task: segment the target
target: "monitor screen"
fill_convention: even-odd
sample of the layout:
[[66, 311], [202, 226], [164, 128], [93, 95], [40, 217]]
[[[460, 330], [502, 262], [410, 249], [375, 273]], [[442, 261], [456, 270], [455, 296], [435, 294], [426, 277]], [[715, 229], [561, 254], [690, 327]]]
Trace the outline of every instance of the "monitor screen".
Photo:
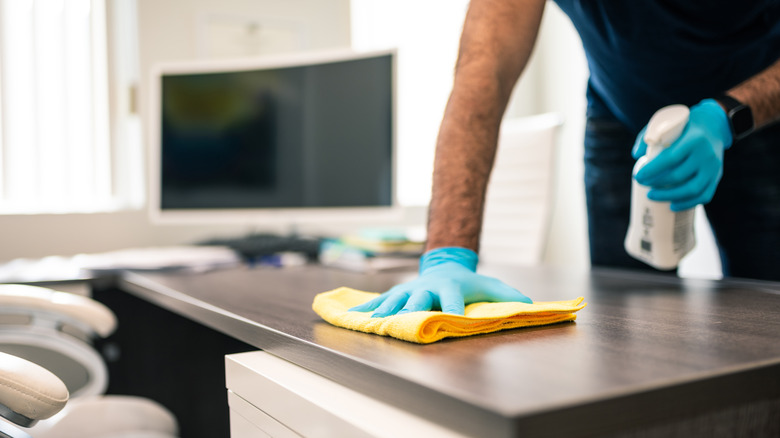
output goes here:
[[244, 62], [238, 66], [222, 60], [203, 63], [170, 65], [157, 71], [155, 101], [157, 120], [153, 193], [154, 209], [160, 212], [209, 212], [358, 207], [391, 207], [394, 203], [394, 51], [363, 54], [351, 53], [303, 55]]

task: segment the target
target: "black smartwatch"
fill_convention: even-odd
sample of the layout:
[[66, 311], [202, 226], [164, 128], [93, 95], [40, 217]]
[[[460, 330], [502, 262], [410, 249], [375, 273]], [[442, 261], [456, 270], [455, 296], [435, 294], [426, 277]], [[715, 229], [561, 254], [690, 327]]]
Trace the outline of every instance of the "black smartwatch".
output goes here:
[[733, 138], [735, 142], [742, 139], [751, 133], [754, 129], [754, 120], [750, 107], [742, 103], [730, 96], [723, 94], [715, 98], [726, 110]]

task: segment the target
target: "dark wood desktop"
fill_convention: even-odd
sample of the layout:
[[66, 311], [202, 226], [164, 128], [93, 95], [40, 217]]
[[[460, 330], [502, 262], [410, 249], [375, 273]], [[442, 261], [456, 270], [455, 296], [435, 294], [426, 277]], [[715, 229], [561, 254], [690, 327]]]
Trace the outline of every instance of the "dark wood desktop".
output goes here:
[[199, 273], [129, 273], [120, 278], [120, 290], [220, 332], [248, 346], [259, 348], [342, 384], [475, 437], [701, 436], [780, 436], [780, 284], [745, 281], [682, 280], [670, 275], [604, 270], [581, 272], [551, 269], [490, 267], [481, 272], [499, 277], [536, 300], [560, 300], [584, 296], [588, 306], [579, 312], [576, 322], [499, 333], [422, 345], [336, 328], [322, 321], [310, 308], [315, 294], [344, 285], [368, 291], [382, 291], [397, 283], [414, 277], [415, 272], [360, 274], [313, 266], [278, 269], [238, 269]]

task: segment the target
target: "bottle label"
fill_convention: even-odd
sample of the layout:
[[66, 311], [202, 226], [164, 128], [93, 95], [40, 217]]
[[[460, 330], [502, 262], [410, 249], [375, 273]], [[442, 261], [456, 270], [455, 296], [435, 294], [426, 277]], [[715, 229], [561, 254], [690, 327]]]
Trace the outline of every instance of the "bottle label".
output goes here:
[[694, 245], [693, 237], [694, 233], [693, 229], [694, 223], [694, 209], [683, 210], [685, 211], [676, 212], [674, 216], [673, 246], [673, 250], [675, 253], [686, 252]]
[[640, 241], [640, 246], [641, 250], [648, 253], [652, 253], [652, 247], [651, 230], [653, 226], [653, 217], [652, 213], [649, 208], [646, 207], [643, 214], [642, 219], [642, 227], [643, 233], [642, 238]]
[[695, 245], [694, 225], [695, 209], [678, 212], [671, 212], [669, 202], [657, 202], [647, 199], [646, 195], [649, 189], [640, 185], [634, 180], [632, 184], [632, 200], [630, 222], [624, 245], [625, 249], [631, 256], [659, 269], [672, 269], [678, 266], [679, 262]]

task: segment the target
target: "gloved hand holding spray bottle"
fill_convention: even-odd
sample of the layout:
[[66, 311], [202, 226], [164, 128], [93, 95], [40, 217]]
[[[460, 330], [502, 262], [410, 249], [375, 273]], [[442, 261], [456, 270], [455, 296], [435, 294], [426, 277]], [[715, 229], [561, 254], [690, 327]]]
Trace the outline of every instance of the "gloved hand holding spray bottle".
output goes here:
[[[667, 270], [677, 267], [681, 259], [695, 246], [694, 223], [694, 208], [676, 212], [671, 210], [670, 203], [650, 200], [647, 195], [651, 188], [641, 185], [633, 178], [630, 223], [624, 244], [626, 251], [632, 256], [658, 269]], [[676, 141], [688, 123], [690, 112], [689, 108], [683, 105], [672, 105], [663, 108], [655, 113], [650, 120], [644, 133], [644, 139], [647, 146], [646, 154], [638, 159], [633, 170], [634, 176], [646, 164], [667, 147]]]

